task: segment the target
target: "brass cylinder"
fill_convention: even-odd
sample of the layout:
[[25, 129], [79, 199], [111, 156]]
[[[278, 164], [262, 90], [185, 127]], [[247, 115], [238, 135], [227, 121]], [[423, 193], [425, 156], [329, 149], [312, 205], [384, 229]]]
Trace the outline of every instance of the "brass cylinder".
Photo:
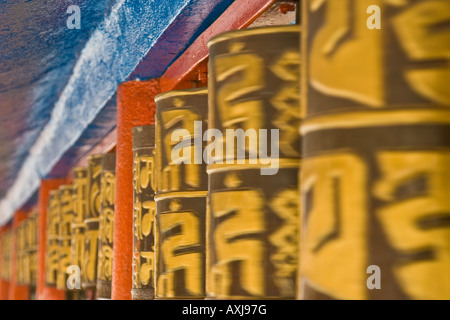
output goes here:
[[160, 94], [155, 98], [157, 123], [156, 124], [156, 211], [156, 299], [205, 299], [205, 227], [207, 184], [206, 165], [202, 160], [202, 156], [204, 144], [202, 140], [203, 134], [207, 127], [208, 94], [206, 88], [176, 90]]
[[[83, 263], [84, 241], [85, 230], [84, 219], [87, 213], [88, 207], [87, 197], [88, 193], [88, 169], [84, 167], [77, 167], [73, 169], [73, 191], [72, 193], [73, 209], [74, 214], [71, 226], [71, 265], [80, 267], [80, 275], [83, 279]], [[74, 299], [83, 299], [85, 293], [80, 285], [80, 289], [73, 289], [75, 293], [74, 295]]]
[[133, 232], [133, 273], [132, 300], [152, 300], [155, 296], [155, 228], [154, 224], [156, 208], [154, 197], [156, 188], [155, 183], [155, 126], [153, 125], [135, 127], [132, 129], [133, 139], [133, 187], [134, 191]]
[[71, 225], [73, 217], [73, 197], [72, 195], [73, 189], [72, 185], [63, 185], [59, 187], [60, 209], [59, 213], [58, 236], [59, 256], [58, 263], [59, 263], [57, 279], [57, 288], [61, 290], [68, 290], [66, 283], [68, 278], [67, 269], [70, 265], [71, 247]]
[[58, 190], [50, 190], [47, 211], [47, 220], [46, 251], [45, 268], [46, 266], [45, 278], [46, 286], [51, 287], [56, 287], [59, 267], [59, 241], [58, 236], [59, 232], [60, 210], [60, 194]]
[[298, 132], [300, 121], [299, 88], [299, 67], [300, 59], [299, 36], [300, 28], [296, 25], [255, 28], [223, 33], [211, 39], [208, 44], [210, 50], [209, 69], [209, 130], [218, 129], [219, 133], [210, 132], [214, 135], [214, 143], [220, 141], [215, 150], [215, 160], [208, 164], [209, 190], [207, 233], [207, 295], [211, 299], [295, 299], [296, 287], [298, 244], [297, 235], [299, 214], [298, 197], [298, 175], [300, 163], [300, 136]]
[[114, 220], [115, 188], [115, 175], [116, 153], [107, 153], [102, 156], [100, 184], [100, 206], [99, 229], [98, 261], [97, 272], [97, 299], [111, 299], [112, 266], [113, 264], [113, 242]]
[[16, 266], [17, 270], [16, 283], [18, 285], [30, 285], [29, 259], [28, 250], [27, 250], [29, 246], [27, 234], [28, 228], [28, 218], [21, 222], [18, 226], [16, 230]]
[[450, 90], [448, 85], [449, 71], [450, 33], [447, 28], [450, 18], [450, 3], [446, 1], [408, 1], [396, 3], [387, 1], [319, 1], [305, 0], [303, 4], [304, 35], [302, 57], [302, 107], [305, 118], [301, 126], [303, 140], [303, 157], [301, 177], [301, 196], [303, 200], [301, 252], [301, 285], [299, 299], [450, 299], [450, 204], [448, 193], [450, 186]]
[[28, 218], [26, 236], [28, 245], [27, 249], [28, 257], [26, 272], [29, 273], [30, 297], [32, 300], [36, 299], [37, 275], [37, 270], [38, 260], [37, 256], [38, 236], [38, 211], [33, 211]]
[[102, 154], [95, 154], [88, 157], [87, 188], [87, 209], [86, 214], [84, 217], [84, 224], [85, 228], [83, 254], [82, 261], [82, 286], [87, 290], [91, 290], [95, 292], [97, 281], [98, 244], [100, 207], [100, 193]]

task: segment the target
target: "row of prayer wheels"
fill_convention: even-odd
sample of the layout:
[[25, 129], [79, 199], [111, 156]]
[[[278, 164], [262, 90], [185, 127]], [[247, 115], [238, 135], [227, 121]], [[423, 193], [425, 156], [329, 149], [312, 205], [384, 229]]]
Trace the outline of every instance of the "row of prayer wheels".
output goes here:
[[[446, 28], [450, 19], [450, 4], [446, 1], [323, 1], [303, 0], [302, 5], [302, 25], [264, 27], [228, 32], [216, 36], [209, 41], [208, 87], [165, 92], [156, 96], [156, 125], [133, 127], [133, 219], [132, 298], [138, 300], [165, 299], [450, 299], [450, 109], [449, 68], [450, 34]], [[114, 211], [114, 185], [115, 155], [107, 154], [91, 156], [88, 168], [74, 168], [74, 183], [51, 193], [48, 212], [46, 276], [47, 284], [67, 290], [69, 265], [80, 266], [82, 278], [82, 289], [72, 289], [73, 298], [83, 298], [83, 291], [96, 290], [96, 298], [111, 298], [112, 256]], [[374, 4], [381, 6], [383, 23], [381, 29], [368, 29], [366, 8]], [[20, 277], [31, 281], [32, 273]]]

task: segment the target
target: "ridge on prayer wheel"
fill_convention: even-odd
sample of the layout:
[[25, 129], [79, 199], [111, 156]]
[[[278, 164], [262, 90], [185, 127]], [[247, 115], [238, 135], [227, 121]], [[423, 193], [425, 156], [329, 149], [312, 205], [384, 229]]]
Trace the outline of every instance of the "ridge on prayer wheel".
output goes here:
[[155, 98], [156, 106], [156, 197], [156, 217], [155, 224], [156, 234], [155, 243], [156, 265], [155, 275], [156, 281], [156, 299], [205, 299], [205, 227], [207, 182], [206, 165], [202, 160], [203, 151], [205, 144], [202, 138], [207, 125], [208, 93], [207, 88], [194, 88], [196, 89], [176, 90], [160, 94]]
[[133, 218], [133, 272], [132, 295], [132, 300], [152, 300], [155, 296], [155, 276], [154, 272], [155, 258], [155, 228], [154, 224], [156, 207], [154, 196], [156, 188], [155, 183], [155, 125], [146, 125], [132, 128], [133, 139], [132, 143], [133, 147], [133, 201], [134, 205]]
[[[255, 28], [226, 32], [211, 39], [208, 44], [210, 49], [209, 68], [209, 130], [219, 129], [220, 134], [214, 134], [214, 142], [208, 145], [209, 151], [215, 143], [213, 160], [208, 163], [209, 187], [207, 226], [207, 293], [209, 299], [294, 299], [296, 291], [299, 205], [298, 192], [298, 174], [300, 167], [300, 136], [298, 129], [300, 124], [299, 67], [300, 61], [299, 40], [300, 26], [293, 25]], [[225, 146], [216, 143], [224, 140]]]
[[446, 1], [406, 1], [402, 2], [376, 1], [381, 13], [382, 29], [372, 30], [366, 27], [366, 10], [374, 1], [318, 1], [306, 0], [303, 4], [304, 31], [302, 57], [302, 110], [305, 117], [301, 127], [303, 146], [301, 180], [301, 197], [303, 201], [301, 249], [301, 283], [299, 299], [450, 299], [450, 204], [448, 193], [450, 186], [450, 98], [448, 66], [450, 46], [450, 33], [447, 28], [450, 18], [450, 3]]

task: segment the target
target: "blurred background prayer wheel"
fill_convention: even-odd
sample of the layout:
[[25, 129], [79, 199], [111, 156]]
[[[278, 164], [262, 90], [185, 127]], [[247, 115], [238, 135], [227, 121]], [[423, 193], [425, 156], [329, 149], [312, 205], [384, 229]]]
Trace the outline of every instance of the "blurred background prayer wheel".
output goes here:
[[[82, 278], [84, 272], [82, 267], [83, 263], [84, 241], [85, 230], [84, 219], [87, 213], [88, 208], [87, 207], [88, 169], [84, 167], [77, 167], [73, 169], [73, 191], [72, 195], [73, 205], [73, 212], [74, 214], [71, 226], [71, 264], [80, 268], [80, 274]], [[80, 285], [80, 289], [73, 289], [76, 293], [74, 299], [84, 299], [85, 293], [82, 287]]]
[[60, 210], [60, 194], [58, 190], [52, 190], [49, 194], [48, 206], [47, 213], [47, 234], [46, 257], [45, 265], [46, 267], [46, 286], [51, 287], [56, 287], [59, 267], [59, 237], [58, 239], [59, 232]]
[[207, 294], [210, 299], [294, 299], [296, 291], [297, 259], [298, 244], [297, 237], [299, 211], [298, 190], [298, 173], [300, 166], [300, 137], [298, 130], [300, 123], [299, 84], [300, 53], [299, 40], [299, 25], [255, 28], [223, 33], [211, 39], [208, 44], [210, 51], [209, 68], [209, 129], [218, 129], [220, 134], [213, 132], [214, 140], [208, 146], [213, 161], [208, 162], [209, 194], [207, 229]]
[[155, 298], [155, 230], [154, 222], [156, 211], [156, 206], [154, 198], [156, 188], [155, 183], [155, 159], [154, 155], [155, 147], [155, 125], [133, 127], [133, 175], [134, 203], [133, 226], [133, 275], [132, 300], [151, 300]]
[[68, 276], [67, 269], [70, 265], [71, 247], [71, 225], [73, 217], [73, 205], [72, 192], [73, 188], [72, 185], [63, 185], [59, 187], [59, 193], [60, 203], [58, 231], [59, 257], [59, 263], [57, 279], [57, 288], [61, 290], [69, 290], [66, 284]]
[[100, 206], [99, 229], [98, 261], [97, 272], [97, 299], [111, 299], [111, 287], [112, 275], [113, 253], [114, 210], [115, 198], [115, 175], [116, 153], [107, 153], [102, 156], [100, 184]]
[[156, 197], [156, 299], [205, 299], [205, 228], [207, 185], [206, 165], [202, 160], [204, 143], [202, 139], [204, 131], [207, 127], [208, 93], [206, 88], [195, 88], [197, 89], [176, 90], [160, 94], [155, 98], [156, 106]]
[[[301, 182], [302, 215], [301, 248], [301, 284], [299, 299], [450, 299], [450, 197], [450, 111], [449, 68], [450, 36], [448, 25], [450, 17], [450, 1], [407, 1], [395, 3], [386, 1], [319, 1], [305, 0], [303, 4], [302, 83], [302, 112], [304, 119], [301, 128], [303, 139]], [[377, 21], [381, 21], [381, 28], [377, 29]]]
[[86, 290], [90, 290], [91, 297], [88, 296], [88, 299], [94, 299], [97, 280], [98, 245], [99, 229], [100, 203], [100, 187], [101, 183], [102, 155], [100, 154], [88, 156], [87, 192], [87, 207], [86, 216], [84, 216], [84, 222], [85, 228], [82, 267], [82, 282], [83, 286]]

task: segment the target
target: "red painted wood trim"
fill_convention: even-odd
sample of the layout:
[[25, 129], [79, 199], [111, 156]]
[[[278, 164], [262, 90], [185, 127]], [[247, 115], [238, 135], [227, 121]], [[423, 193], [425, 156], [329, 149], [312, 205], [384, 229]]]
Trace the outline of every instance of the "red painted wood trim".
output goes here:
[[274, 3], [277, 0], [236, 0], [228, 8], [214, 23], [197, 38], [194, 42], [167, 70], [161, 78], [161, 88], [162, 92], [178, 89], [185, 86], [181, 83], [190, 80], [191, 75], [196, 69], [209, 55], [209, 51], [207, 45], [208, 41], [214, 36], [223, 32], [232, 30], [245, 28], [249, 25]]
[[11, 227], [9, 226], [4, 226], [0, 227], [0, 300], [8, 300], [9, 292], [9, 281], [6, 281], [1, 278], [1, 274], [2, 272], [1, 268], [2, 264], [2, 252], [1, 247], [2, 249], [3, 234]]
[[47, 209], [49, 194], [50, 190], [57, 189], [60, 185], [68, 183], [67, 179], [48, 179], [44, 180], [41, 180], [41, 185], [39, 190], [38, 207], [38, 270], [36, 294], [37, 300], [65, 300], [65, 291], [45, 286], [45, 267], [46, 245], [46, 231]]
[[117, 91], [117, 134], [116, 157], [116, 195], [114, 225], [113, 267], [112, 288], [112, 299], [117, 300], [131, 300], [132, 276], [133, 227], [133, 163], [132, 140], [132, 128], [136, 126], [150, 125], [155, 123], [155, 114], [156, 106], [153, 98], [160, 92], [159, 79], [145, 81], [131, 81], [120, 84]]
[[11, 272], [11, 279], [9, 287], [9, 300], [29, 300], [29, 287], [25, 285], [16, 285], [17, 273], [16, 255], [17, 253], [17, 234], [16, 232], [17, 228], [22, 221], [26, 220], [28, 213], [27, 211], [17, 210], [14, 215], [12, 226], [12, 252], [11, 259], [12, 263]]

